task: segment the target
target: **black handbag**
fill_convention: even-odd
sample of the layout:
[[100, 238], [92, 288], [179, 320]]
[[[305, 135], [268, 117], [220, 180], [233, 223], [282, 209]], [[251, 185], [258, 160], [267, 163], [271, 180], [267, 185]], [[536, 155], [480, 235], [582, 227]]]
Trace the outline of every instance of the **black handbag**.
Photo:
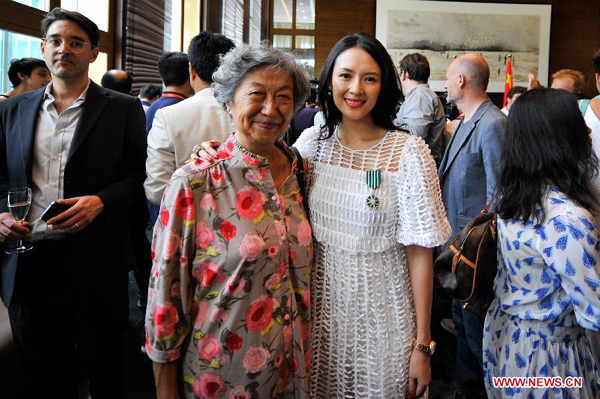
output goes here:
[[434, 264], [434, 274], [438, 282], [452, 298], [463, 303], [463, 307], [484, 318], [490, 304], [494, 298], [493, 283], [497, 269], [497, 230], [496, 221], [497, 217], [495, 212], [489, 212], [493, 198], [479, 215], [472, 219], [450, 242], [437, 258]]

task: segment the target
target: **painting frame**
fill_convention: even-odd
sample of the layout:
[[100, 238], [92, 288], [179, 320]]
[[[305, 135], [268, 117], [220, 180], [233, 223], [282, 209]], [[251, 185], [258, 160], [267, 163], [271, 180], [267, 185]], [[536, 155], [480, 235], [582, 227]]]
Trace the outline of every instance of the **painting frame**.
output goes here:
[[[432, 75], [429, 81], [430, 86], [434, 91], [441, 92], [445, 91], [445, 70], [454, 57], [469, 52], [480, 52], [490, 64], [490, 82], [487, 91], [491, 93], [503, 93], [505, 87], [506, 59], [510, 55], [513, 61], [514, 86], [527, 86], [527, 73], [534, 73], [542, 85], [548, 85], [552, 4], [459, 2], [418, 0], [376, 0], [376, 36], [388, 50], [397, 68], [400, 58], [410, 52], [421, 52], [430, 59]], [[490, 38], [483, 44], [483, 35], [469, 37], [466, 33], [484, 29], [485, 18], [489, 18], [495, 32], [502, 32], [503, 26], [497, 21], [506, 21], [505, 32], [492, 36], [497, 38], [497, 43], [489, 43]], [[434, 26], [440, 20], [455, 22], [456, 29], [435, 43], [431, 39], [424, 45], [424, 30], [440, 37], [439, 30], [452, 28], [445, 26]], [[539, 23], [539, 39], [530, 33], [536, 30]], [[414, 45], [409, 49], [405, 47], [412, 41]], [[512, 38], [518, 38], [526, 40], [509, 40]], [[455, 42], [449, 41], [454, 37]], [[442, 59], [445, 54], [446, 60]]]

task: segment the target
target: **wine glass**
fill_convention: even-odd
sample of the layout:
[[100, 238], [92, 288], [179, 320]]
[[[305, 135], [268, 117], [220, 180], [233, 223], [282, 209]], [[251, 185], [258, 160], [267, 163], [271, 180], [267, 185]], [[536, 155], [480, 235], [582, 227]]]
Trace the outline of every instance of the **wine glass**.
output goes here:
[[[30, 208], [32, 197], [31, 189], [27, 187], [22, 187], [18, 188], [10, 189], [8, 193], [8, 204], [10, 213], [14, 220], [22, 224], [28, 213]], [[26, 252], [32, 249], [32, 245], [22, 243], [22, 240], [18, 240], [17, 247], [8, 249], [4, 252], [8, 254], [14, 254]]]

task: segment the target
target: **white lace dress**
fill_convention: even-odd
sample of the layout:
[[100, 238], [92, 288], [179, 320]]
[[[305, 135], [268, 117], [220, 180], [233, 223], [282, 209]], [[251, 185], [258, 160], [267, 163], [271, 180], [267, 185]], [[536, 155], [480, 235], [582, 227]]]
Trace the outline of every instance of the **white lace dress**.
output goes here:
[[[358, 398], [381, 399], [406, 398], [412, 338], [416, 336], [415, 314], [405, 246], [414, 245], [433, 247], [445, 243], [451, 232], [442, 203], [435, 164], [424, 141], [418, 137], [391, 130], [377, 145], [367, 150], [351, 150], [340, 143], [336, 133], [328, 140], [319, 140], [319, 129], [315, 127], [305, 130], [295, 145], [310, 164], [309, 199], [312, 226], [317, 246], [312, 285], [313, 298], [311, 391], [314, 398]], [[381, 184], [373, 193], [381, 200], [377, 210], [370, 210], [364, 201], [374, 191], [366, 185], [366, 171], [381, 169]]]

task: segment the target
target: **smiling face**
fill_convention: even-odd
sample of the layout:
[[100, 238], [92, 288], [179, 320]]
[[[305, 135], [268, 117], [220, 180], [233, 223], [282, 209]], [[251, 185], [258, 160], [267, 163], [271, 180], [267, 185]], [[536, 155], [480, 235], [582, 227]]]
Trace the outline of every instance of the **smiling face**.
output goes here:
[[358, 121], [364, 118], [371, 118], [371, 112], [376, 105], [381, 88], [382, 75], [381, 69], [377, 63], [366, 51], [359, 47], [353, 47], [339, 54], [335, 62], [332, 75], [331, 88], [334, 102], [336, 106], [342, 114], [342, 124], [344, 118], [348, 118], [352, 120]]
[[86, 45], [81, 53], [74, 54], [66, 43], [72, 40], [77, 40], [89, 43], [90, 39], [86, 33], [77, 23], [67, 20], [58, 20], [50, 25], [46, 35], [46, 39], [58, 39], [64, 41], [60, 47], [53, 49], [42, 42], [41, 49], [44, 59], [51, 72], [53, 77], [69, 80], [86, 77], [90, 63], [94, 62], [98, 55], [99, 49]]
[[29, 91], [36, 90], [47, 85], [51, 80], [51, 76], [49, 71], [46, 67], [38, 66], [33, 69], [30, 76], [26, 76], [19, 73], [19, 78], [21, 79], [21, 83], [24, 87], [25, 91]]
[[293, 93], [294, 85], [292, 77], [282, 69], [272, 69], [260, 68], [246, 75], [237, 88], [233, 102], [227, 103], [227, 111], [232, 116], [236, 129], [236, 138], [244, 147], [253, 152], [263, 155], [264, 149], [269, 150], [279, 137], [283, 135], [289, 125], [292, 115], [294, 103]]

